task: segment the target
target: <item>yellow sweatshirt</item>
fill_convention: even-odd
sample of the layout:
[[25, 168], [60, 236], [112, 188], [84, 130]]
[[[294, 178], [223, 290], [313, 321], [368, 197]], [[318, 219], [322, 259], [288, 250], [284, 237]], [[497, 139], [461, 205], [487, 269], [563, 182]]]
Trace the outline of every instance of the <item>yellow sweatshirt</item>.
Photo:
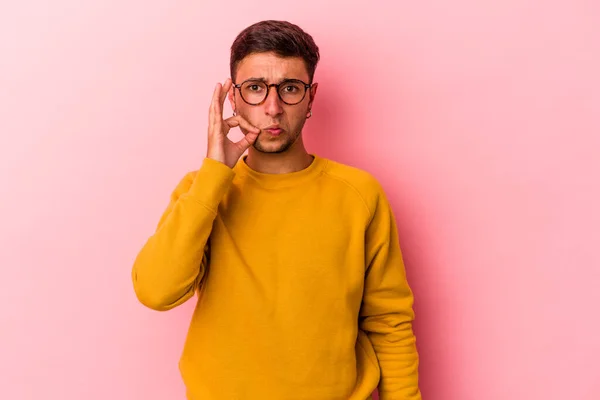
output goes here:
[[198, 294], [198, 298], [179, 365], [189, 400], [366, 400], [379, 384], [380, 400], [421, 400], [418, 384], [418, 357], [413, 330], [413, 295], [407, 282], [393, 214], [382, 188], [373, 176], [362, 170], [314, 155], [312, 165], [300, 171], [284, 174], [265, 174], [251, 170], [242, 157], [233, 169], [217, 161], [205, 158], [200, 169], [187, 174], [176, 187], [154, 234], [150, 236], [135, 260], [132, 272], [133, 286], [140, 302], [154, 310], [170, 310]]

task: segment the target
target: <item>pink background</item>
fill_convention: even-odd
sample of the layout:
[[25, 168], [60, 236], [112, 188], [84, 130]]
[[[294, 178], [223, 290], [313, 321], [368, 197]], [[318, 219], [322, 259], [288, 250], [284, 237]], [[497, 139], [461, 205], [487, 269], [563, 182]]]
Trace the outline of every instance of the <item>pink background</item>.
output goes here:
[[600, 192], [600, 3], [596, 1], [374, 1], [355, 7], [344, 1], [300, 1], [294, 4], [271, 1], [172, 1], [23, 1], [4, 2], [0, 10], [0, 383], [1, 400], [184, 399], [177, 364], [193, 303], [164, 314], [147, 310], [136, 301], [129, 276], [134, 256], [154, 227], [173, 187], [185, 172], [199, 167], [205, 154], [208, 107], [214, 85], [228, 76], [229, 46], [240, 29], [261, 19], [288, 19], [311, 33], [323, 52], [316, 78], [320, 89], [305, 132], [308, 150], [371, 171], [385, 186], [396, 212], [409, 275], [415, 292], [423, 394], [426, 400], [591, 400], [600, 398], [600, 258], [599, 254]]

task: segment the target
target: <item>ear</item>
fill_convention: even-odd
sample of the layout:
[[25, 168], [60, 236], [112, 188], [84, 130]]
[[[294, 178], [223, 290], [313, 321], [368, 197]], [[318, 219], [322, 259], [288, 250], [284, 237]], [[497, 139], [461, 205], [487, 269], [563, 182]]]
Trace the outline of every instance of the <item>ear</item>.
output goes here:
[[236, 113], [235, 102], [235, 89], [232, 84], [232, 86], [228, 92], [228, 98], [230, 102], [231, 107], [234, 113], [235, 111]]
[[310, 109], [312, 108], [312, 104], [316, 95], [318, 87], [318, 83], [313, 83], [313, 84], [309, 90], [309, 101], [308, 108]]

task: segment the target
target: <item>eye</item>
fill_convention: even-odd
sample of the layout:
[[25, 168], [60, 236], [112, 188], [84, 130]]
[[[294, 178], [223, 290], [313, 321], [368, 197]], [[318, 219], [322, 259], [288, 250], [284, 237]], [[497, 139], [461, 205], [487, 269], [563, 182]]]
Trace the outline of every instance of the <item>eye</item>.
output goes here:
[[265, 90], [264, 85], [263, 83], [255, 81], [247, 81], [249, 82], [245, 82], [242, 86], [242, 90], [245, 92], [253, 93], [257, 93], [261, 92]]
[[296, 86], [292, 84], [290, 84], [285, 86], [284, 87], [284, 91], [289, 93], [293, 93], [299, 90], [300, 89]]

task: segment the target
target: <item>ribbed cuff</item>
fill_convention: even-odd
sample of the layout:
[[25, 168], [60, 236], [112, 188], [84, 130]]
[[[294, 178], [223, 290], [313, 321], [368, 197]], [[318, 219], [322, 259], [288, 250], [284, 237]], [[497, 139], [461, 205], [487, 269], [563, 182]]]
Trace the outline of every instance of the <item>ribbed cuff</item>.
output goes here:
[[218, 161], [209, 158], [205, 158], [201, 167], [198, 171], [188, 193], [191, 197], [200, 202], [210, 209], [216, 212], [219, 204], [222, 200], [229, 189], [236, 173], [228, 166]]

